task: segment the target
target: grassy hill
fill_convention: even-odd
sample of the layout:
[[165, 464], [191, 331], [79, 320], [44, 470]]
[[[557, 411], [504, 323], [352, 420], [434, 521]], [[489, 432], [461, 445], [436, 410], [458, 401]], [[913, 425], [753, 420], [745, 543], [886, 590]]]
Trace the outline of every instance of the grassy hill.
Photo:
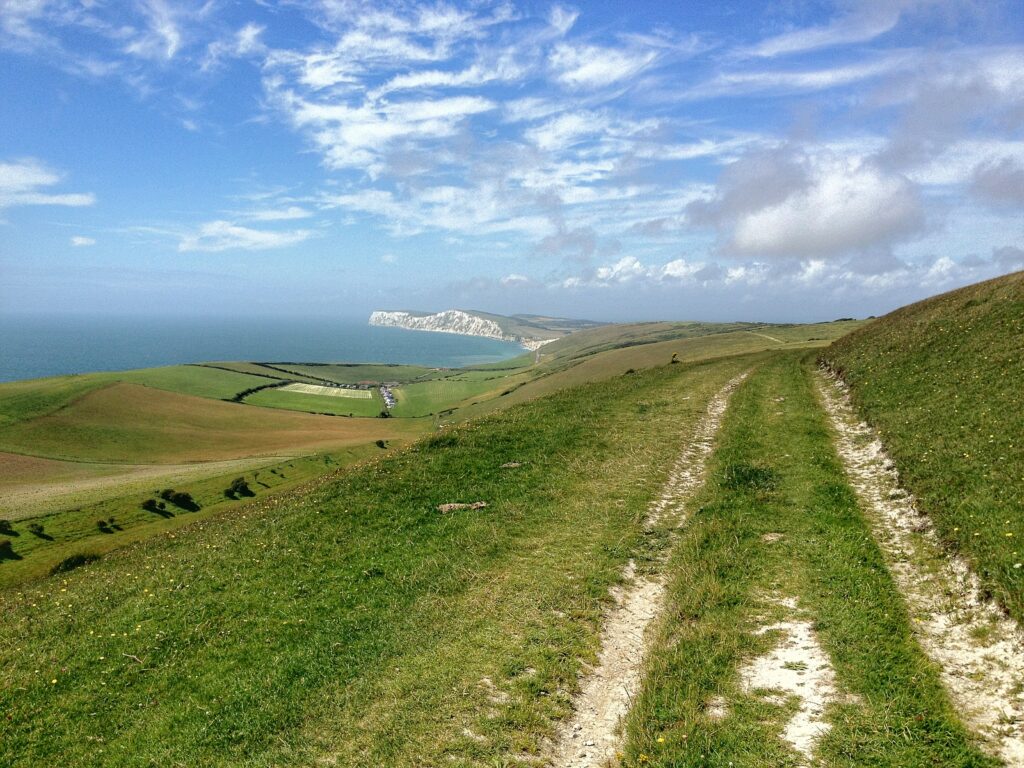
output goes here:
[[[516, 766], [541, 764], [598, 656], [615, 588], [634, 589], [623, 568], [663, 582], [665, 594], [621, 744], [623, 768], [717, 765], [996, 766], [991, 732], [981, 733], [922, 637], [936, 622], [911, 605], [873, 517], [849, 480], [814, 368], [819, 355], [848, 377], [858, 407], [881, 431], [907, 485], [921, 497], [947, 544], [967, 553], [992, 592], [1019, 614], [1019, 542], [1024, 468], [1020, 394], [1023, 278], [1015, 275], [914, 305], [875, 322], [843, 321], [813, 325], [662, 323], [586, 328], [511, 362], [459, 369], [234, 362], [0, 386], [0, 493], [28, 493], [18, 480], [34, 473], [39, 490], [79, 483], [78, 506], [14, 521], [12, 542], [0, 557], [0, 764], [263, 766]], [[256, 406], [261, 399], [301, 394], [273, 387], [227, 403], [217, 396], [250, 378], [264, 383], [397, 381], [394, 419], [342, 418]], [[649, 518], [683, 447], [699, 444], [709, 452], [703, 484], [671, 515]], [[807, 702], [795, 691], [824, 675], [826, 701], [810, 713], [827, 726], [803, 755], [782, 735]], [[164, 517], [140, 508], [139, 500], [169, 486], [188, 489], [201, 508]], [[697, 432], [723, 385], [744, 375], [711, 442]], [[205, 475], [149, 476], [154, 467], [187, 474], [189, 464], [117, 465], [132, 457], [183, 462], [190, 454], [212, 460]], [[788, 694], [746, 682], [752, 667], [773, 664], [797, 686]], [[797, 659], [771, 661], [774, 647], [806, 631]], [[88, 552], [100, 559], [47, 576], [53, 563]], [[255, 495], [225, 499], [225, 488], [241, 474]], [[78, 462], [25, 454], [30, 443], [43, 455], [75, 449]], [[89, 497], [107, 483], [122, 484], [118, 498]], [[97, 533], [95, 518], [116, 518], [119, 531]], [[275, 454], [301, 443], [304, 456]], [[996, 625], [976, 625], [978, 643]], [[28, 529], [43, 520], [46, 537]], [[478, 508], [442, 509], [453, 501]]]
[[856, 403], [866, 419], [878, 428], [900, 471], [903, 482], [916, 494], [948, 544], [968, 556], [986, 585], [1019, 621], [1024, 621], [1024, 497], [1024, 321], [1024, 273], [1016, 273], [909, 305], [869, 324], [831, 346], [822, 356], [850, 385]]
[[[727, 358], [708, 365], [668, 366], [540, 399], [469, 426], [450, 429], [398, 454], [339, 474], [313, 488], [198, 522], [107, 556], [102, 561], [67, 576], [0, 594], [5, 621], [0, 626], [0, 709], [6, 714], [0, 757], [3, 765], [124, 765], [132, 762], [213, 766], [307, 765], [326, 755], [345, 765], [449, 765], [451, 756], [474, 762], [537, 749], [553, 716], [564, 714], [581, 659], [593, 653], [607, 591], [628, 557], [645, 547], [639, 522], [688, 429], [721, 384], [751, 363]], [[440, 513], [438, 503], [486, 500], [485, 510]], [[486, 744], [463, 732], [488, 735]]]

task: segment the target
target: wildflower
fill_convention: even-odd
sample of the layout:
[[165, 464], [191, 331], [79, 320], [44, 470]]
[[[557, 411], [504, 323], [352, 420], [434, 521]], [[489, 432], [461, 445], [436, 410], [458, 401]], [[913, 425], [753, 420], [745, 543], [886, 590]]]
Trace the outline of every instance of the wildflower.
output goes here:
[[1014, 569], [1021, 569], [1024, 564], [1020, 563], [1017, 563], [1013, 565]]
[[51, 680], [51, 684], [57, 684], [58, 680], [56, 678]]
[[658, 737], [657, 742], [659, 743], [663, 743], [665, 742], [665, 738], [663, 737]]

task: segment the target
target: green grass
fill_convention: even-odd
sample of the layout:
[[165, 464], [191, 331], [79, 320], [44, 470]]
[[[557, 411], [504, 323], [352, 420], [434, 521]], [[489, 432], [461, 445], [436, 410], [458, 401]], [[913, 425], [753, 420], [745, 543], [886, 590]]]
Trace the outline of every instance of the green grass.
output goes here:
[[175, 366], [127, 371], [115, 374], [98, 374], [108, 380], [134, 383], [183, 394], [216, 399], [229, 399], [244, 390], [266, 384], [268, 380], [260, 377], [195, 365]]
[[[13, 766], [66, 765], [306, 766], [321, 760], [344, 766], [500, 765], [511, 754], [536, 753], [554, 718], [565, 714], [582, 658], [594, 659], [602, 609], [626, 559], [643, 549], [640, 520], [679, 448], [714, 391], [749, 363], [731, 358], [711, 365], [672, 366], [553, 396], [426, 439], [415, 447], [342, 474], [315, 491], [258, 501], [231, 515], [218, 515], [125, 549], [61, 578], [0, 595], [0, 709], [3, 713], [0, 764]], [[485, 510], [443, 514], [434, 509], [439, 502], [487, 500]]]
[[220, 460], [334, 449], [373, 441], [379, 438], [390, 439], [422, 433], [429, 425], [410, 419], [369, 420], [327, 417], [201, 398], [118, 382], [91, 391], [67, 406], [46, 415], [0, 427], [0, 450], [55, 458], [103, 462], [144, 463], [172, 463]]
[[1024, 546], [1024, 294], [1024, 273], [1017, 273], [913, 304], [878, 320], [835, 344], [823, 355], [851, 386], [855, 405], [868, 422], [877, 428], [899, 469], [902, 483], [915, 494], [947, 544], [967, 555], [986, 586], [1019, 622], [1024, 622]]
[[[97, 502], [76, 504], [67, 500], [68, 508], [46, 514], [21, 518], [12, 523], [13, 534], [0, 535], [13, 541], [11, 551], [19, 558], [0, 562], [0, 589], [47, 576], [55, 565], [66, 558], [79, 554], [103, 554], [158, 533], [174, 530], [193, 521], [226, 511], [247, 502], [245, 497], [234, 500], [226, 499], [224, 491], [235, 477], [244, 476], [255, 498], [289, 489], [324, 474], [377, 455], [381, 449], [371, 444], [336, 452], [259, 463], [256, 468], [236, 469], [211, 476], [178, 481], [152, 481], [144, 488], [138, 483], [126, 484], [112, 496]], [[140, 503], [148, 498], [156, 498], [156, 491], [168, 487], [190, 493], [202, 509], [197, 512], [190, 512], [165, 503], [166, 510], [160, 514], [143, 510]], [[33, 535], [29, 530], [31, 524], [43, 524], [45, 538]], [[98, 529], [97, 520], [116, 521], [105, 532]]]
[[245, 398], [245, 404], [267, 407], [343, 416], [372, 417], [378, 416], [384, 408], [384, 404], [378, 392], [374, 391], [370, 398], [355, 398], [310, 394], [273, 388], [259, 391]]
[[277, 367], [306, 376], [346, 384], [360, 383], [365, 381], [376, 382], [400, 382], [411, 381], [433, 373], [436, 369], [422, 366], [391, 364], [302, 364], [276, 363]]
[[508, 377], [496, 377], [479, 372], [460, 374], [452, 374], [445, 378], [423, 381], [397, 387], [393, 390], [397, 400], [393, 413], [396, 417], [421, 416], [438, 413], [444, 410], [455, 407], [470, 399], [490, 393], [497, 395], [513, 384], [515, 380]]
[[0, 428], [19, 422], [47, 415], [61, 409], [77, 399], [102, 386], [105, 382], [92, 376], [65, 376], [52, 378], [0, 384]]
[[[814, 392], [812, 366], [797, 353], [773, 355], [734, 395], [709, 466], [708, 481], [691, 507], [696, 510], [681, 533], [667, 568], [671, 575], [665, 616], [650, 655], [645, 684], [629, 718], [625, 766], [794, 766], [802, 763], [779, 735], [794, 706], [776, 706], [744, 691], [737, 676], [740, 665], [769, 651], [779, 636], [757, 630], [793, 614], [774, 599], [796, 597], [835, 668], [839, 692], [855, 697], [833, 703], [825, 713], [833, 728], [819, 743], [816, 755], [823, 766], [976, 766], [995, 765], [975, 748], [947, 699], [936, 668], [917, 646], [905, 608], [836, 456], [828, 423]], [[709, 704], [716, 696], [725, 700], [728, 715], [718, 720], [708, 715]], [[765, 540], [766, 534], [782, 535], [777, 541]]]

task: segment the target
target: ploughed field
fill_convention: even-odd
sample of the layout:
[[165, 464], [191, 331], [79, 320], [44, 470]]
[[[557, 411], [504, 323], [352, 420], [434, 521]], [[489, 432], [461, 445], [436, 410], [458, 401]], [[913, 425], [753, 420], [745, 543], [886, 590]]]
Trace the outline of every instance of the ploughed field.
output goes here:
[[[1018, 446], [1024, 281], [1017, 274], [930, 300], [874, 321], [791, 326], [660, 323], [581, 330], [513, 362], [458, 370], [284, 363], [224, 363], [23, 383], [0, 389], [0, 482], [40, 507], [12, 518], [0, 538], [0, 712], [0, 765], [399, 766], [765, 766], [988, 766], [1024, 764], [1024, 638], [1020, 631], [1023, 454]], [[359, 399], [308, 391], [387, 384], [398, 399], [393, 409]], [[319, 411], [320, 400], [373, 406], [378, 413]], [[312, 398], [310, 412], [257, 398]], [[53, 489], [78, 483], [74, 503]], [[147, 474], [154, 466], [168, 469], [166, 482]]]

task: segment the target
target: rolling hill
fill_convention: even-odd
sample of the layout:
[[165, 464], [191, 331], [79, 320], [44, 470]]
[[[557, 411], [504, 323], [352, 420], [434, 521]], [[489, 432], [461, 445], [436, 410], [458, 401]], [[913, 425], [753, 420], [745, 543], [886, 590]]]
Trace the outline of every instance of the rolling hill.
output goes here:
[[[1, 764], [268, 766], [571, 766], [611, 758], [625, 768], [692, 765], [1013, 766], [1024, 748], [1024, 652], [1018, 623], [1021, 454], [1022, 275], [1013, 275], [909, 306], [882, 319], [809, 325], [661, 323], [585, 328], [506, 363], [452, 370], [283, 363], [223, 363], [215, 371], [265, 381], [349, 384], [388, 377], [400, 397], [392, 419], [317, 416], [217, 399], [238, 380], [176, 372], [132, 372], [133, 380], [76, 378], [0, 388], [0, 446], [58, 454], [64, 433], [105, 483], [117, 458], [182, 459], [190, 448], [211, 460], [300, 444], [324, 449], [244, 472], [254, 497], [223, 500], [232, 471], [189, 482], [202, 509], [124, 529], [124, 540], [95, 550], [94, 507], [16, 521], [0, 551], [0, 572], [23, 574], [0, 590]], [[50, 483], [72, 478], [63, 462], [11, 453], [12, 473], [35, 472]], [[44, 552], [81, 556], [46, 576]], [[326, 444], [366, 430], [336, 462]], [[996, 602], [963, 587], [973, 568]], [[852, 401], [818, 368], [821, 361], [848, 382]], [[44, 519], [54, 542], [27, 527]]]

